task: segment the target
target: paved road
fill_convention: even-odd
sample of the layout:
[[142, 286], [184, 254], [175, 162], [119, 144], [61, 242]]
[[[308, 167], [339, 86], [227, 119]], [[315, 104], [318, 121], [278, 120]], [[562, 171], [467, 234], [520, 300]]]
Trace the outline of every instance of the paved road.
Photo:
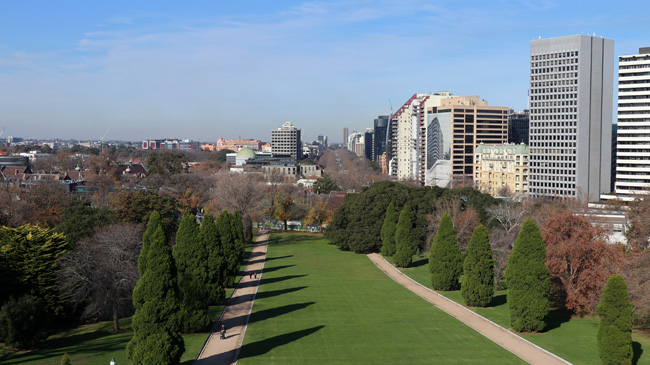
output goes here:
[[[195, 362], [200, 365], [215, 364], [231, 364], [236, 363], [238, 353], [242, 343], [248, 321], [262, 273], [266, 256], [269, 235], [265, 234], [257, 237], [245, 274], [237, 285], [233, 294], [226, 304], [224, 311]], [[221, 341], [219, 330], [221, 324], [225, 324], [227, 330], [225, 339]], [[257, 278], [249, 278], [249, 272], [257, 273]]]
[[421, 285], [408, 277], [394, 267], [389, 263], [379, 254], [375, 253], [366, 255], [386, 274], [400, 284], [472, 328], [486, 337], [525, 361], [531, 364], [542, 364], [546, 365], [557, 364], [568, 364], [570, 363], [545, 350], [535, 345], [515, 334], [468, 309]]

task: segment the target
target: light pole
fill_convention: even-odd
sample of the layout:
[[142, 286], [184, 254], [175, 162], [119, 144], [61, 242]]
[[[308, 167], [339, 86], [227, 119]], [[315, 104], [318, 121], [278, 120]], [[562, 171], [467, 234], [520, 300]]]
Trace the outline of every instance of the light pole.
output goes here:
[[116, 365], [116, 363], [114, 359], [114, 358], [113, 356], [110, 362], [110, 365]]

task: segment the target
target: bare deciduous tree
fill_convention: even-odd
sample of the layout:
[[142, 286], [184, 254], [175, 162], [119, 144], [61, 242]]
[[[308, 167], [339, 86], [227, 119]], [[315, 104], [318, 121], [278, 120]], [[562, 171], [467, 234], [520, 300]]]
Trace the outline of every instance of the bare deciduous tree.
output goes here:
[[[243, 174], [227, 173], [217, 175], [216, 177], [214, 194], [218, 205], [233, 212], [238, 210], [242, 217], [250, 216], [256, 214], [263, 202], [266, 191], [266, 187], [262, 176], [258, 174]], [[243, 219], [243, 223], [250, 223], [251, 219]], [[244, 232], [250, 232], [249, 227], [244, 226]], [[252, 237], [245, 237], [245, 239], [248, 243]]]
[[91, 237], [80, 241], [74, 250], [61, 258], [60, 263], [62, 268], [59, 274], [60, 286], [63, 292], [69, 295], [73, 303], [77, 306], [83, 306], [82, 318], [113, 318], [113, 332], [119, 331], [118, 318], [132, 314], [132, 291], [139, 277], [137, 269], [137, 261], [142, 243], [142, 230], [137, 224], [120, 223], [102, 227]]

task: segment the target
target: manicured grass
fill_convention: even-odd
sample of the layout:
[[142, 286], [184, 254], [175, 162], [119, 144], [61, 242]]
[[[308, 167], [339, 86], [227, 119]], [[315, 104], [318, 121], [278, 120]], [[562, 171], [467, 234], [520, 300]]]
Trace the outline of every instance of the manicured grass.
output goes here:
[[521, 363], [521, 360], [388, 278], [366, 256], [341, 251], [330, 245], [321, 236], [308, 234], [273, 234], [263, 274], [239, 359], [240, 364], [300, 364], [365, 363], [392, 364], [439, 363]]
[[[521, 334], [522, 337], [574, 364], [596, 364], [601, 362], [597, 350], [596, 336], [598, 321], [597, 317], [571, 318], [564, 312], [554, 311], [550, 315], [549, 328], [543, 333], [535, 333]], [[475, 312], [506, 328], [511, 329], [510, 322], [509, 309], [506, 299], [507, 291], [500, 291], [495, 293], [491, 306], [486, 308], [468, 308]], [[404, 274], [428, 288], [432, 287], [428, 265], [428, 256], [421, 255], [414, 257], [412, 267], [401, 269]], [[634, 331], [633, 335], [635, 358], [638, 364], [650, 364], [650, 336], [639, 331]], [[460, 304], [464, 304], [460, 291], [442, 292], [440, 294]], [[385, 259], [392, 263], [392, 258]]]
[[[133, 335], [130, 318], [120, 319], [120, 326], [123, 331], [116, 334], [111, 333], [112, 322], [100, 322], [76, 327], [70, 330], [59, 333], [48, 338], [38, 350], [23, 352], [12, 352], [0, 343], [0, 364], [54, 364], [58, 365], [63, 354], [67, 352], [71, 358], [72, 363], [93, 364], [107, 365], [113, 356], [118, 364], [126, 364], [130, 363], [126, 357], [126, 345]], [[185, 342], [185, 351], [180, 361], [184, 364], [192, 364], [207, 339], [208, 333], [182, 335]], [[223, 306], [215, 306], [210, 308], [209, 314], [215, 322], [223, 310]], [[238, 282], [245, 268], [246, 263], [253, 247], [248, 245], [244, 262], [241, 267], [240, 273], [236, 280]], [[233, 289], [226, 289], [226, 297], [232, 296]]]

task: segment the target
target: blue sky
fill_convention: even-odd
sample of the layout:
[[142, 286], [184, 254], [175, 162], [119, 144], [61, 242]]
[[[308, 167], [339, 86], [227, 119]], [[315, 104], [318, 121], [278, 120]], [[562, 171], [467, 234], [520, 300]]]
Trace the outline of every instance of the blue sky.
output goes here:
[[304, 139], [313, 140], [322, 132], [334, 142], [341, 141], [343, 126], [357, 131], [372, 126], [373, 118], [390, 112], [389, 99], [395, 109], [415, 93], [446, 90], [458, 95], [478, 95], [493, 104], [520, 110], [527, 107], [530, 40], [576, 34], [594, 34], [615, 40], [615, 55], [636, 53], [639, 47], [650, 46], [650, 1], [449, 1], [183, 1], [0, 1], [0, 128], [7, 127], [4, 137], [98, 139], [110, 127], [107, 139], [140, 140], [147, 138], [188, 138], [203, 141], [238, 137], [270, 140], [270, 130], [289, 120], [302, 129]]

